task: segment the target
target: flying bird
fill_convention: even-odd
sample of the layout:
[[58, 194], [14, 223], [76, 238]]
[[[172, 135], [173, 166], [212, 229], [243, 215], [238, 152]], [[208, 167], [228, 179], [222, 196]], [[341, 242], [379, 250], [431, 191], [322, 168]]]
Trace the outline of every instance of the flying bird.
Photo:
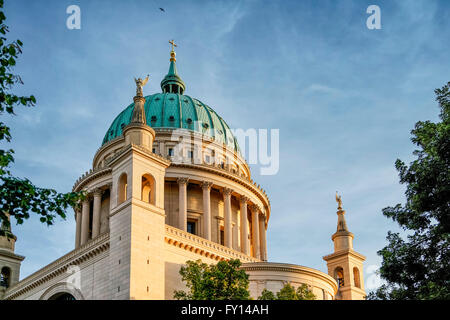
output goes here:
[[166, 11], [162, 8], [158, 8], [163, 12], [164, 12]]

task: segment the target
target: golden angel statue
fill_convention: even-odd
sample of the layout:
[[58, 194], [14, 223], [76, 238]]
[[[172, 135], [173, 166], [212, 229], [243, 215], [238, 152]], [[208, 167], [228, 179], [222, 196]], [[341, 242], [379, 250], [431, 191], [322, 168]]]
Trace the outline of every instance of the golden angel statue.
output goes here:
[[143, 95], [143, 88], [148, 81], [149, 79], [149, 75], [147, 75], [147, 76], [144, 80], [140, 78], [136, 79], [135, 77], [136, 87], [136, 96], [138, 96], [142, 97]]
[[338, 209], [342, 209], [342, 201], [341, 196], [338, 196], [337, 190], [336, 192], [336, 201], [338, 204]]

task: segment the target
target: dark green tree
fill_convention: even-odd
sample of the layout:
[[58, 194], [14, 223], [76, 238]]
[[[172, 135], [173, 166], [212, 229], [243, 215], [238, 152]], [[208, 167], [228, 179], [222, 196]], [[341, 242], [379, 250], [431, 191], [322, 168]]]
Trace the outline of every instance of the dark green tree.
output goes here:
[[316, 297], [309, 288], [306, 284], [303, 284], [297, 288], [296, 292], [297, 300], [315, 300], [316, 298]]
[[258, 298], [258, 300], [314, 300], [317, 298], [308, 287], [306, 284], [303, 284], [296, 289], [292, 285], [288, 283], [284, 285], [276, 295], [272, 292], [266, 289], [263, 290], [261, 294]]
[[[70, 207], [76, 206], [79, 200], [83, 198], [83, 194], [70, 192], [68, 193], [59, 193], [52, 189], [41, 188], [36, 186], [29, 180], [25, 178], [14, 177], [9, 170], [14, 160], [12, 149], [0, 149], [0, 220], [2, 227], [0, 230], [0, 235], [13, 236], [9, 231], [10, 223], [9, 217], [14, 217], [19, 225], [30, 217], [30, 213], [34, 213], [40, 216], [40, 221], [49, 225], [53, 224], [55, 216], [66, 217], [65, 210]], [[23, 84], [19, 75], [13, 73], [13, 69], [19, 56], [22, 52], [23, 43], [19, 40], [8, 42], [6, 36], [9, 31], [8, 27], [5, 23], [6, 17], [3, 9], [4, 5], [4, 1], [0, 0], [0, 115], [15, 115], [15, 108], [20, 106], [25, 107], [35, 107], [36, 100], [33, 95], [27, 96], [17, 96], [12, 91], [14, 86]], [[4, 122], [0, 121], [0, 142], [10, 143], [12, 138], [10, 129]]]
[[258, 298], [258, 300], [276, 300], [277, 298], [275, 294], [271, 291], [264, 288], [261, 294]]
[[180, 270], [180, 274], [188, 290], [186, 291], [179, 290], [174, 292], [174, 298], [180, 300], [247, 300], [251, 298], [248, 289], [249, 281], [248, 276], [244, 270], [240, 269], [241, 264], [240, 260], [221, 261], [216, 264], [207, 265], [200, 260], [194, 261], [187, 261], [186, 266], [182, 266]]
[[295, 288], [288, 283], [286, 284], [285, 284], [283, 288], [281, 288], [279, 292], [276, 293], [277, 300], [297, 300]]
[[436, 97], [440, 110], [440, 122], [422, 121], [417, 122], [412, 132], [412, 142], [418, 147], [414, 152], [415, 160], [408, 165], [398, 159], [395, 164], [398, 171], [401, 183], [406, 185], [406, 204], [383, 209], [383, 215], [396, 221], [407, 234], [403, 237], [398, 233], [389, 232], [387, 236], [388, 245], [378, 252], [383, 259], [379, 274], [387, 282], [375, 292], [369, 295], [368, 299], [391, 299], [395, 300], [414, 299], [450, 299], [450, 168], [450, 81], [444, 87], [435, 90]]

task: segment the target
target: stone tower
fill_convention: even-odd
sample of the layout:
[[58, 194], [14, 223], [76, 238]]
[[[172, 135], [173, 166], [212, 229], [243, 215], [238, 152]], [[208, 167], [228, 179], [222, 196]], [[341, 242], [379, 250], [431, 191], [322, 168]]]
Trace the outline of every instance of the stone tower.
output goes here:
[[364, 289], [363, 268], [363, 262], [366, 257], [353, 250], [353, 241], [354, 237], [353, 233], [349, 232], [345, 219], [345, 210], [342, 209], [341, 197], [336, 195], [336, 199], [338, 203], [338, 207], [337, 214], [338, 216], [337, 231], [333, 234], [331, 238], [334, 243], [334, 253], [333, 253], [322, 258], [327, 262], [328, 274], [338, 281], [338, 290], [335, 299], [342, 300], [358, 300], [365, 299], [366, 294]]
[[138, 88], [134, 101], [135, 105], [131, 122], [123, 130], [125, 145], [111, 161], [112, 175], [113, 182], [112, 186], [110, 210], [110, 272], [112, 299], [164, 299], [165, 289], [165, 267], [163, 254], [165, 227], [164, 194], [164, 182], [165, 170], [171, 162], [151, 152], [155, 135], [155, 131], [147, 125], [144, 106], [145, 99], [142, 95], [142, 87], [147, 82], [139, 79], [135, 81]]
[[[0, 300], [8, 288], [14, 286], [19, 280], [21, 263], [25, 257], [18, 255], [14, 254], [15, 248], [15, 243], [17, 239], [11, 232], [10, 221], [3, 221], [0, 231]], [[9, 219], [8, 214], [7, 217]]]

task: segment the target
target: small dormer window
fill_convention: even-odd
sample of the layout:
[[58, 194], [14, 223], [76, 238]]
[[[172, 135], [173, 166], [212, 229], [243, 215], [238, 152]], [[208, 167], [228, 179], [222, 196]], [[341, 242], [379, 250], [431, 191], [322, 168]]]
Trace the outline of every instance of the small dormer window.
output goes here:
[[169, 121], [174, 122], [172, 121], [176, 121], [175, 120], [174, 116], [170, 116], [169, 119]]
[[209, 126], [207, 123], [204, 123], [202, 124], [203, 128], [207, 129]]
[[154, 122], [158, 119], [157, 118], [154, 114], [152, 117], [151, 115], [151, 121]]
[[125, 125], [123, 122], [120, 127], [121, 127], [122, 131], [124, 129]]
[[219, 129], [218, 132], [218, 133], [222, 135], [223, 133], [223, 131]]
[[170, 101], [174, 101], [175, 99], [172, 97], [169, 98]]
[[192, 124], [192, 120], [193, 119], [189, 118], [185, 121], [189, 124]]
[[158, 96], [155, 100], [155, 101], [159, 101], [160, 99]]

